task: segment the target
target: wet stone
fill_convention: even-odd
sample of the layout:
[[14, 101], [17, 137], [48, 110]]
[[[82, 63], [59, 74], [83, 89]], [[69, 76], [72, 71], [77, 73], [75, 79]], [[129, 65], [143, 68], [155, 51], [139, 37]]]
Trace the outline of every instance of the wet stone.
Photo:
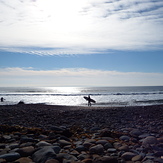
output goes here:
[[134, 137], [137, 137], [141, 135], [142, 134], [141, 131], [137, 129], [132, 129], [134, 130], [130, 131], [130, 135]]
[[15, 161], [16, 160], [20, 158], [21, 157], [20, 154], [15, 152], [16, 153], [9, 153], [1, 155], [0, 154], [0, 159], [4, 159], [9, 162]]
[[133, 157], [132, 160], [132, 161], [136, 162], [137, 161], [141, 161], [143, 159], [142, 155], [137, 155]]
[[151, 146], [152, 145], [156, 145], [158, 143], [157, 139], [153, 136], [149, 136], [147, 137], [143, 140], [142, 145], [147, 148]]
[[129, 151], [129, 149], [128, 145], [123, 145], [119, 147], [118, 150], [123, 151], [127, 151], [125, 152]]
[[96, 145], [90, 148], [89, 151], [90, 153], [95, 154], [100, 154], [104, 152], [104, 147], [100, 144], [98, 145]]
[[114, 148], [109, 148], [108, 147], [107, 152], [112, 153], [116, 152], [116, 149]]
[[131, 152], [124, 152], [126, 153], [122, 154], [122, 158], [124, 158], [126, 160], [130, 160], [135, 156], [137, 155]]
[[64, 140], [59, 140], [58, 143], [63, 147], [64, 146], [71, 145], [71, 142]]
[[22, 157], [20, 158], [14, 162], [18, 163], [33, 163], [33, 161], [28, 157]]
[[53, 147], [48, 146], [44, 146], [46, 147], [43, 147], [35, 152], [32, 157], [34, 161], [34, 162], [39, 163], [45, 163], [49, 158], [52, 159], [52, 158], [55, 159], [56, 157], [56, 155], [53, 149], [51, 148]]
[[129, 141], [130, 139], [130, 137], [128, 136], [124, 135], [122, 136], [118, 139], [125, 141]]
[[45, 141], [41, 141], [37, 143], [36, 146], [39, 147], [47, 146], [51, 146], [53, 145]]
[[27, 146], [29, 147], [24, 147], [17, 150], [15, 151], [17, 152], [23, 157], [31, 156], [34, 152], [35, 150], [36, 149], [32, 146]]

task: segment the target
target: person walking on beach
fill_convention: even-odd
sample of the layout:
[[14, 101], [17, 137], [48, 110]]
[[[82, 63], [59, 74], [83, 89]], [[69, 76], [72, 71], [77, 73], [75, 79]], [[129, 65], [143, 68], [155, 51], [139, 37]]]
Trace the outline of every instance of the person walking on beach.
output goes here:
[[89, 94], [88, 97], [88, 106], [91, 106], [91, 99]]

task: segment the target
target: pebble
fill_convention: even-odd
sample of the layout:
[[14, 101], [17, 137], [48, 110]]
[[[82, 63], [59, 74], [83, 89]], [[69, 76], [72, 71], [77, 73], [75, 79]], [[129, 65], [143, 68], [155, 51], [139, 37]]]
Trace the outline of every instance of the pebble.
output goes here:
[[158, 143], [157, 139], [153, 136], [149, 136], [145, 138], [142, 142], [143, 147], [149, 148], [148, 147], [156, 145]]
[[104, 152], [104, 148], [101, 144], [97, 144], [99, 145], [96, 145], [90, 148], [89, 151], [91, 154], [102, 154]]
[[126, 160], [130, 160], [137, 155], [131, 152], [124, 152], [126, 153], [122, 154], [122, 158], [124, 158]]

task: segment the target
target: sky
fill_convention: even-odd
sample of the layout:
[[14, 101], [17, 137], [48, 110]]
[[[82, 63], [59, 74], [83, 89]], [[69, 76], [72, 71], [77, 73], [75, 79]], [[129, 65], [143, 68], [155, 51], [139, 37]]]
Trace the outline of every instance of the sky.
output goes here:
[[0, 87], [17, 86], [15, 87], [24, 86], [70, 86], [74, 87], [79, 86], [163, 86], [163, 4], [163, 0], [83, 0], [16, 0], [0, 0]]

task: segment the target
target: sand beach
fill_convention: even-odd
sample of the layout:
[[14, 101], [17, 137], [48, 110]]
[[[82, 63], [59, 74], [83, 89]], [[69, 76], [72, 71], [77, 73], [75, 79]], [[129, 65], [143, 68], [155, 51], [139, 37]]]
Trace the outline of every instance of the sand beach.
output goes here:
[[61, 163], [76, 162], [94, 163], [113, 162], [163, 162], [163, 105], [147, 106], [117, 107], [95, 107], [73, 106], [60, 106], [36, 104], [18, 104], [16, 105], [6, 105], [0, 106], [0, 162], [23, 162], [50, 163], [57, 162]]

